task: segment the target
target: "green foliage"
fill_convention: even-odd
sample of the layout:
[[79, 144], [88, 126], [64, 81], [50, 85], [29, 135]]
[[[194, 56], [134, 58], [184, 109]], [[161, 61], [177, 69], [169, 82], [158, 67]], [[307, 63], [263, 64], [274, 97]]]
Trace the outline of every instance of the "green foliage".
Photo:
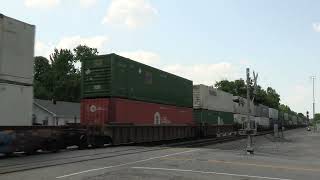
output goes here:
[[[272, 108], [278, 109], [280, 104], [280, 96], [273, 88], [269, 87], [265, 91], [261, 86], [257, 86], [255, 100], [256, 104], [257, 103], [263, 104]], [[246, 97], [246, 84], [244, 80], [242, 79], [241, 79], [233, 81], [223, 80], [219, 82], [216, 82], [215, 87], [226, 92], [228, 92], [236, 96]], [[251, 82], [249, 86], [250, 86], [251, 96], [253, 93], [253, 89], [254, 91], [253, 85]]]
[[228, 92], [236, 96], [246, 97], [246, 85], [244, 80], [242, 79], [237, 80], [233, 81], [223, 80], [219, 82], [216, 82], [215, 87], [223, 91]]
[[282, 112], [287, 113], [291, 113], [292, 111], [289, 106], [282, 104], [279, 105], [279, 110]]
[[72, 51], [68, 49], [54, 49], [54, 52], [50, 56], [50, 64], [49, 60], [43, 57], [36, 57], [34, 67], [35, 67], [34, 80], [35, 78], [34, 93], [35, 98], [52, 100], [53, 99], [63, 101], [80, 102], [81, 80], [81, 74], [80, 69], [75, 68], [75, 64], [90, 56], [98, 55], [97, 49], [88, 47], [87, 46], [79, 45]]
[[52, 97], [52, 93], [50, 90], [50, 84], [52, 81], [51, 75], [51, 71], [52, 69], [50, 63], [49, 65], [49, 60], [44, 57], [38, 56], [40, 57], [35, 57], [34, 68], [34, 95], [36, 98], [43, 99], [50, 99], [51, 95]]
[[298, 116], [302, 118], [305, 118], [305, 115], [301, 113], [298, 113]]
[[277, 109], [279, 108], [280, 102], [280, 96], [276, 91], [276, 90], [270, 87], [268, 87], [266, 93], [267, 91], [266, 101], [267, 102], [265, 102], [267, 106]]
[[316, 115], [315, 113], [314, 122], [320, 123], [320, 114], [318, 112]]

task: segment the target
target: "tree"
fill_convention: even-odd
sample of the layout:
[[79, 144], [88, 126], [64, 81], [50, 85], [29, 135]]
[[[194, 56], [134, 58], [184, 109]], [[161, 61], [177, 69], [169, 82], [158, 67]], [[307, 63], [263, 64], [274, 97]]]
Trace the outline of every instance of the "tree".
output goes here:
[[[262, 104], [263, 104], [272, 108], [278, 109], [279, 108], [280, 100], [280, 96], [273, 88], [269, 87], [265, 90], [260, 86], [258, 84], [256, 91], [255, 99], [255, 103]], [[245, 81], [241, 79], [233, 81], [223, 80], [219, 82], [216, 82], [215, 87], [223, 91], [233, 94], [235, 96], [247, 97], [247, 87]], [[253, 95], [254, 88], [252, 82], [250, 81], [251, 83], [249, 84], [251, 95]]]
[[241, 79], [233, 81], [223, 80], [219, 82], [216, 82], [215, 87], [219, 89], [220, 90], [233, 94], [235, 96], [247, 97], [246, 96], [246, 85], [243, 79]]
[[74, 49], [74, 54], [76, 62], [79, 61], [81, 62], [86, 58], [98, 55], [99, 53], [97, 49], [95, 48], [91, 48], [85, 45], [80, 45], [75, 48]]
[[91, 48], [87, 46], [80, 45], [72, 50], [66, 49], [54, 49], [54, 52], [50, 56], [50, 61], [43, 57], [35, 57], [35, 72], [34, 76], [35, 82], [34, 90], [35, 94], [35, 98], [52, 100], [51, 99], [63, 101], [80, 102], [81, 80], [81, 74], [80, 69], [75, 66], [75, 64], [80, 62], [89, 57], [94, 56], [99, 54], [96, 48]]
[[50, 99], [51, 95], [50, 86], [50, 82], [52, 81], [51, 76], [51, 65], [49, 64], [49, 60], [44, 57], [40, 56], [36, 57], [35, 56], [34, 67], [34, 97], [40, 99]]
[[273, 88], [269, 87], [268, 86], [266, 93], [267, 91], [266, 101], [266, 105], [270, 107], [271, 108], [273, 108], [278, 109], [280, 104], [280, 96]]
[[279, 105], [279, 110], [282, 112], [287, 113], [291, 113], [292, 111], [289, 106], [282, 104]]
[[313, 121], [313, 125], [318, 124], [316, 123], [320, 123], [320, 114], [318, 113], [316, 113], [314, 118]]

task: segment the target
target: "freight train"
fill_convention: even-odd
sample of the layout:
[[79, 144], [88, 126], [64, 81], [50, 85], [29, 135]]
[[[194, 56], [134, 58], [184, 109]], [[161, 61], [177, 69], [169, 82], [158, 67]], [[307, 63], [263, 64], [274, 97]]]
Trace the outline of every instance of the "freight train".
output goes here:
[[[204, 85], [193, 85], [192, 81], [115, 54], [101, 55], [86, 59], [82, 62], [81, 103], [81, 123], [63, 126], [32, 126], [32, 119], [32, 86], [33, 61], [34, 31], [35, 27], [5, 16], [0, 15], [0, 37], [11, 37], [13, 31], [16, 38], [3, 38], [0, 51], [5, 53], [0, 54], [0, 110], [1, 114], [0, 129], [0, 154], [10, 154], [20, 151], [32, 154], [40, 150], [56, 151], [74, 145], [80, 148], [95, 147], [102, 147], [108, 144], [118, 145], [120, 144], [149, 142], [169, 140], [236, 135], [238, 131], [247, 121], [247, 104], [250, 103], [250, 121], [254, 122], [259, 131], [272, 129], [274, 123], [288, 128], [302, 126], [305, 120], [292, 114], [287, 114], [260, 104], [256, 104], [241, 97], [236, 97], [229, 93]], [[13, 64], [23, 63], [27, 65], [28, 70], [20, 71]], [[7, 49], [12, 48], [21, 48], [14, 51]]]

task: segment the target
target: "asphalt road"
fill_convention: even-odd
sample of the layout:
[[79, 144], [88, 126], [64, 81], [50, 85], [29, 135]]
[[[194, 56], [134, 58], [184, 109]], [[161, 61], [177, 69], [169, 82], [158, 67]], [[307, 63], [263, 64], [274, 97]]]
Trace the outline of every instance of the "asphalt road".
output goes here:
[[[185, 179], [189, 180], [193, 179], [216, 180], [252, 180], [256, 179], [277, 180], [320, 180], [320, 133], [307, 132], [304, 128], [285, 132], [285, 139], [275, 139], [269, 135], [258, 137], [254, 139], [255, 155], [246, 155], [244, 150], [245, 146], [245, 140], [236, 141], [196, 148], [168, 148], [146, 147], [121, 147], [91, 150], [64, 152], [56, 154], [48, 154], [24, 157], [4, 159], [0, 159], [0, 171], [5, 168], [17, 166], [30, 166], [42, 163], [55, 162], [70, 162], [65, 164], [58, 164], [54, 166], [10, 173], [0, 175], [0, 180], [13, 180], [64, 179], [87, 180], [122, 180], [126, 179], [135, 180], [146, 180]], [[91, 156], [98, 157], [90, 160]], [[76, 161], [80, 159], [84, 161]]]

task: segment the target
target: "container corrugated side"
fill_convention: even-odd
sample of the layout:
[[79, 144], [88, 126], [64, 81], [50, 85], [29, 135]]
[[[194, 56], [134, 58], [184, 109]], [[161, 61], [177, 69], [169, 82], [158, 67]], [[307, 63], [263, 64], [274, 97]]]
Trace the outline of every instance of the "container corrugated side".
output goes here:
[[[239, 124], [241, 124], [246, 123], [248, 118], [247, 115], [239, 114], [234, 114], [234, 123]], [[255, 117], [254, 116], [250, 116], [250, 120], [253, 121], [255, 121]]]
[[269, 107], [261, 104], [257, 104], [259, 105], [255, 105], [255, 116], [260, 117], [269, 117]]
[[33, 95], [33, 87], [31, 86], [24, 86], [16, 85], [12, 84], [0, 83], [0, 116], [1, 114], [0, 126], [31, 126], [32, 124], [32, 115]]
[[142, 101], [165, 104], [186, 107], [192, 107], [193, 103], [192, 90], [192, 81], [186, 79], [160, 70], [138, 62], [113, 54], [98, 56], [84, 60], [82, 66], [82, 98], [95, 98], [112, 97], [125, 98]]
[[285, 121], [289, 121], [289, 114], [288, 113], [284, 113], [284, 119]]
[[293, 125], [297, 125], [298, 123], [298, 119], [296, 115], [293, 115], [292, 117], [292, 121]]
[[279, 113], [278, 115], [279, 111], [278, 110], [271, 108], [269, 108], [269, 118], [274, 120], [278, 120], [278, 119]]
[[179, 107], [145, 102], [125, 99], [115, 98], [103, 98], [99, 99], [83, 99], [81, 102], [81, 124], [99, 125], [116, 124], [125, 124], [148, 125], [194, 125], [192, 108]]
[[17, 82], [25, 84], [32, 84], [33, 82], [34, 49], [35, 33], [35, 26], [2, 15], [0, 18], [0, 79], [9, 82]]
[[234, 122], [234, 120], [233, 113], [227, 112], [222, 112], [210, 110], [200, 109], [194, 109], [193, 113], [194, 117], [194, 121], [199, 124], [219, 125], [229, 124], [228, 125], [235, 123]]
[[196, 109], [205, 109], [217, 111], [226, 112], [233, 112], [233, 95], [229, 93], [216, 89], [212, 87], [203, 85], [201, 84], [202, 85], [197, 85], [193, 86], [193, 107]]
[[269, 118], [265, 117], [255, 117], [255, 121], [258, 128], [269, 129], [271, 126], [270, 122], [271, 123]]

